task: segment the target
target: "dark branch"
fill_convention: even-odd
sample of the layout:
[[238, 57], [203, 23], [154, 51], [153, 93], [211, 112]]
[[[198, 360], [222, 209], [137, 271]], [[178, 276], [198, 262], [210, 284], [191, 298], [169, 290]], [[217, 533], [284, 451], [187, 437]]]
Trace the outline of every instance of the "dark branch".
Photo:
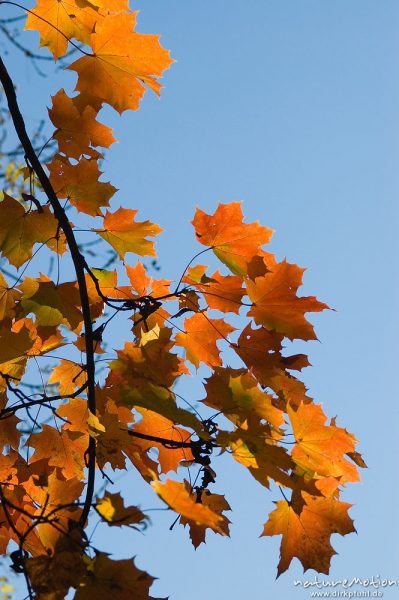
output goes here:
[[[19, 108], [13, 82], [2, 59], [0, 57], [0, 79], [6, 95], [10, 112], [17, 135], [25, 151], [26, 159], [36, 174], [47, 197], [53, 209], [55, 217], [64, 233], [69, 247], [77, 278], [79, 289], [85, 332], [85, 337], [88, 384], [88, 408], [94, 415], [96, 412], [95, 387], [95, 371], [93, 331], [87, 287], [85, 277], [85, 270], [86, 262], [80, 251], [72, 228], [67, 216], [58, 199], [46, 173], [43, 168], [35, 152], [30, 139], [26, 131], [25, 124]], [[80, 520], [80, 525], [83, 529], [90, 511], [94, 490], [96, 458], [95, 453], [95, 440], [91, 436], [87, 453], [88, 459], [88, 477], [85, 503]]]

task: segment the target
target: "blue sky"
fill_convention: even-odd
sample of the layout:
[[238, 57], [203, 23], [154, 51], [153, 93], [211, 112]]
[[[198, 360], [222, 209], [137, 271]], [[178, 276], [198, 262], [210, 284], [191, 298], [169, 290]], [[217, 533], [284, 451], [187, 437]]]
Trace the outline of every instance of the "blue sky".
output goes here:
[[[162, 276], [174, 278], [198, 249], [190, 224], [196, 205], [212, 213], [219, 201], [243, 200], [247, 221], [258, 219], [276, 231], [270, 248], [280, 256], [307, 268], [303, 293], [314, 294], [337, 310], [313, 318], [320, 341], [304, 345], [314, 367], [305, 371], [304, 380], [317, 402], [322, 402], [325, 412], [357, 435], [369, 469], [362, 473], [362, 484], [349, 487], [343, 499], [356, 505], [350, 510], [359, 534], [331, 539], [339, 555], [333, 558], [330, 579], [379, 576], [399, 580], [399, 554], [397, 509], [399, 432], [398, 365], [398, 305], [399, 81], [399, 4], [393, 0], [366, 0], [206, 1], [149, 0], [136, 2], [139, 32], [162, 33], [162, 43], [177, 61], [166, 75], [161, 100], [147, 96], [140, 111], [119, 117], [110, 110], [105, 114], [114, 126], [119, 143], [108, 152], [104, 166], [107, 178], [120, 189], [114, 203], [139, 209], [139, 218], [156, 221], [166, 230], [158, 244]], [[151, 593], [177, 600], [227, 599], [231, 600], [276, 598], [302, 600], [310, 594], [292, 584], [295, 578], [303, 578], [299, 562], [276, 581], [279, 538], [257, 538], [278, 495], [259, 487], [241, 467], [221, 459], [216, 492], [225, 493], [233, 509], [231, 540], [210, 535], [207, 544], [194, 552], [185, 530], [177, 526], [170, 532], [171, 514], [153, 512], [153, 526], [143, 537], [136, 533], [99, 535], [97, 544], [105, 549], [117, 548], [119, 557], [138, 555], [137, 564], [159, 578]], [[50, 97], [63, 85], [70, 92], [75, 78], [71, 72], [42, 79], [11, 49], [7, 60], [20, 91], [22, 109], [32, 126], [43, 116]], [[158, 505], [136, 476], [122, 478], [128, 497], [146, 507]], [[398, 598], [398, 589], [385, 590], [384, 599]], [[26, 33], [30, 45], [35, 43], [36, 34]], [[304, 577], [312, 580], [314, 571]]]

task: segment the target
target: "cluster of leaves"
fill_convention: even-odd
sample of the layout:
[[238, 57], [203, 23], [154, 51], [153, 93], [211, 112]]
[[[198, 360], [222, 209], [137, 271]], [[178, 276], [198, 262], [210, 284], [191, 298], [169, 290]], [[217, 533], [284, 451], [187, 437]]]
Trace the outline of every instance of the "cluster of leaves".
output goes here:
[[[28, 137], [16, 100], [13, 83], [1, 60], [0, 73], [13, 121], [26, 157], [25, 177], [30, 193], [16, 198], [6, 193], [0, 204], [0, 251], [15, 274], [13, 283], [0, 275], [0, 441], [3, 451], [0, 457], [0, 552], [5, 554], [11, 545], [14, 570], [24, 573], [31, 599], [60, 600], [74, 587], [76, 600], [112, 597], [122, 600], [148, 598], [152, 577], [135, 567], [133, 560], [115, 560], [93, 546], [85, 532], [94, 514], [107, 526], [146, 527], [148, 516], [136, 506], [126, 506], [120, 492], [98, 491], [96, 479], [111, 481], [114, 470], [135, 469], [188, 529], [195, 548], [204, 541], [209, 529], [220, 535], [229, 535], [228, 503], [223, 495], [210, 490], [216, 479], [215, 452], [232, 455], [266, 489], [274, 482], [282, 494], [264, 527], [262, 536], [282, 535], [279, 575], [296, 556], [304, 566], [327, 574], [334, 551], [329, 541], [332, 533], [348, 534], [354, 530], [347, 503], [340, 501], [341, 486], [358, 480], [357, 466], [364, 466], [353, 435], [327, 419], [320, 405], [313, 403], [297, 373], [309, 364], [305, 354], [285, 355], [284, 341], [317, 339], [305, 314], [328, 308], [314, 297], [298, 296], [304, 270], [265, 251], [273, 231], [256, 223], [244, 223], [240, 203], [220, 204], [212, 216], [198, 209], [192, 222], [198, 242], [204, 247], [189, 264], [177, 282], [151, 277], [137, 256], [155, 256], [154, 239], [162, 230], [156, 223], [136, 221], [136, 209], [107, 210], [116, 187], [99, 180], [101, 152], [115, 141], [111, 129], [97, 120], [104, 103], [119, 111], [137, 108], [147, 87], [160, 94], [159, 78], [172, 61], [155, 36], [135, 33], [136, 16], [123, 0], [41, 0], [28, 14], [26, 28], [40, 31], [40, 46], [46, 46], [56, 59], [67, 56], [69, 42], [82, 56], [67, 67], [77, 73], [76, 95], [70, 96], [62, 89], [53, 97], [49, 115], [59, 149], [44, 169]], [[91, 267], [79, 241], [82, 230], [77, 224], [82, 216], [93, 223], [87, 230], [99, 243], [111, 246], [121, 262], [116, 269]], [[25, 273], [38, 251], [53, 253], [58, 262], [69, 259], [75, 275], [69, 280]], [[176, 381], [206, 367], [205, 394], [198, 411], [176, 392]], [[117, 353], [109, 355], [106, 338], [112, 318], [126, 314], [131, 324], [131, 337]], [[222, 266], [212, 273], [196, 258], [212, 251]], [[198, 471], [194, 482], [183, 479], [188, 467]], [[223, 355], [236, 367], [225, 366]]]

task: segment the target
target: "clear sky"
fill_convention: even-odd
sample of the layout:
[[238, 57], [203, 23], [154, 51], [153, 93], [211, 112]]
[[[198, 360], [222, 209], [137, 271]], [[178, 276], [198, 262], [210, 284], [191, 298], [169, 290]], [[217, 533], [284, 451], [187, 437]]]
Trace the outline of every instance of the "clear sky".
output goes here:
[[[395, 0], [228, 0], [167, 0], [138, 1], [138, 31], [162, 34], [162, 43], [177, 61], [166, 74], [161, 101], [147, 95], [140, 111], [121, 117], [107, 112], [120, 143], [110, 149], [103, 167], [109, 180], [120, 189], [114, 203], [139, 209], [139, 218], [156, 221], [166, 230], [158, 244], [162, 276], [175, 277], [198, 249], [190, 222], [197, 205], [212, 213], [218, 203], [241, 199], [248, 222], [257, 219], [276, 231], [271, 248], [278, 256], [308, 268], [302, 293], [316, 295], [336, 310], [313, 317], [320, 341], [304, 345], [314, 367], [304, 371], [304, 382], [329, 416], [338, 415], [338, 424], [355, 433], [370, 469], [362, 474], [362, 484], [349, 487], [343, 498], [355, 506], [350, 510], [359, 534], [331, 538], [339, 555], [333, 558], [330, 579], [378, 576], [399, 580], [398, 502], [399, 478], [398, 315], [399, 73], [399, 3]], [[159, 578], [152, 588], [153, 595], [178, 600], [267, 600], [306, 600], [310, 594], [292, 583], [302, 577], [302, 567], [294, 560], [290, 571], [275, 581], [279, 539], [258, 537], [278, 495], [261, 488], [240, 466], [221, 461], [216, 492], [225, 493], [232, 507], [231, 540], [209, 534], [207, 544], [194, 552], [185, 529], [177, 525], [170, 533], [171, 513], [153, 513], [153, 525], [144, 536], [131, 531], [99, 537], [95, 541], [105, 550], [116, 547], [118, 557], [138, 556], [136, 564]], [[44, 116], [50, 95], [63, 85], [70, 91], [75, 77], [71, 72], [43, 79], [21, 61], [14, 49], [6, 56], [21, 94], [21, 103], [28, 122], [35, 123]], [[122, 479], [132, 501], [139, 497], [144, 508], [158, 505], [150, 491], [133, 474]], [[399, 599], [399, 588], [383, 591], [387, 600]], [[26, 33], [29, 43], [34, 43], [35, 34]], [[314, 578], [313, 570], [305, 578]]]

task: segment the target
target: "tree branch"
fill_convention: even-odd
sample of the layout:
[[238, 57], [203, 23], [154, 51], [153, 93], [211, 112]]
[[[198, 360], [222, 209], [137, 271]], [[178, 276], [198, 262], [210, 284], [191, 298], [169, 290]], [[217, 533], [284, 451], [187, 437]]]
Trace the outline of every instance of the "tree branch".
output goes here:
[[[94, 414], [96, 413], [95, 386], [95, 371], [93, 331], [87, 287], [85, 277], [85, 270], [86, 262], [80, 251], [71, 225], [64, 210], [61, 205], [47, 175], [36, 154], [26, 130], [24, 120], [19, 108], [13, 82], [2, 59], [0, 57], [0, 79], [6, 95], [9, 109], [17, 135], [24, 149], [26, 159], [36, 174], [55, 214], [54, 215], [65, 235], [75, 270], [78, 284], [85, 330], [86, 360], [88, 383], [87, 393], [89, 410]], [[90, 512], [94, 491], [96, 456], [95, 439], [90, 437], [87, 453], [88, 478], [85, 503], [79, 523], [82, 529]]]

